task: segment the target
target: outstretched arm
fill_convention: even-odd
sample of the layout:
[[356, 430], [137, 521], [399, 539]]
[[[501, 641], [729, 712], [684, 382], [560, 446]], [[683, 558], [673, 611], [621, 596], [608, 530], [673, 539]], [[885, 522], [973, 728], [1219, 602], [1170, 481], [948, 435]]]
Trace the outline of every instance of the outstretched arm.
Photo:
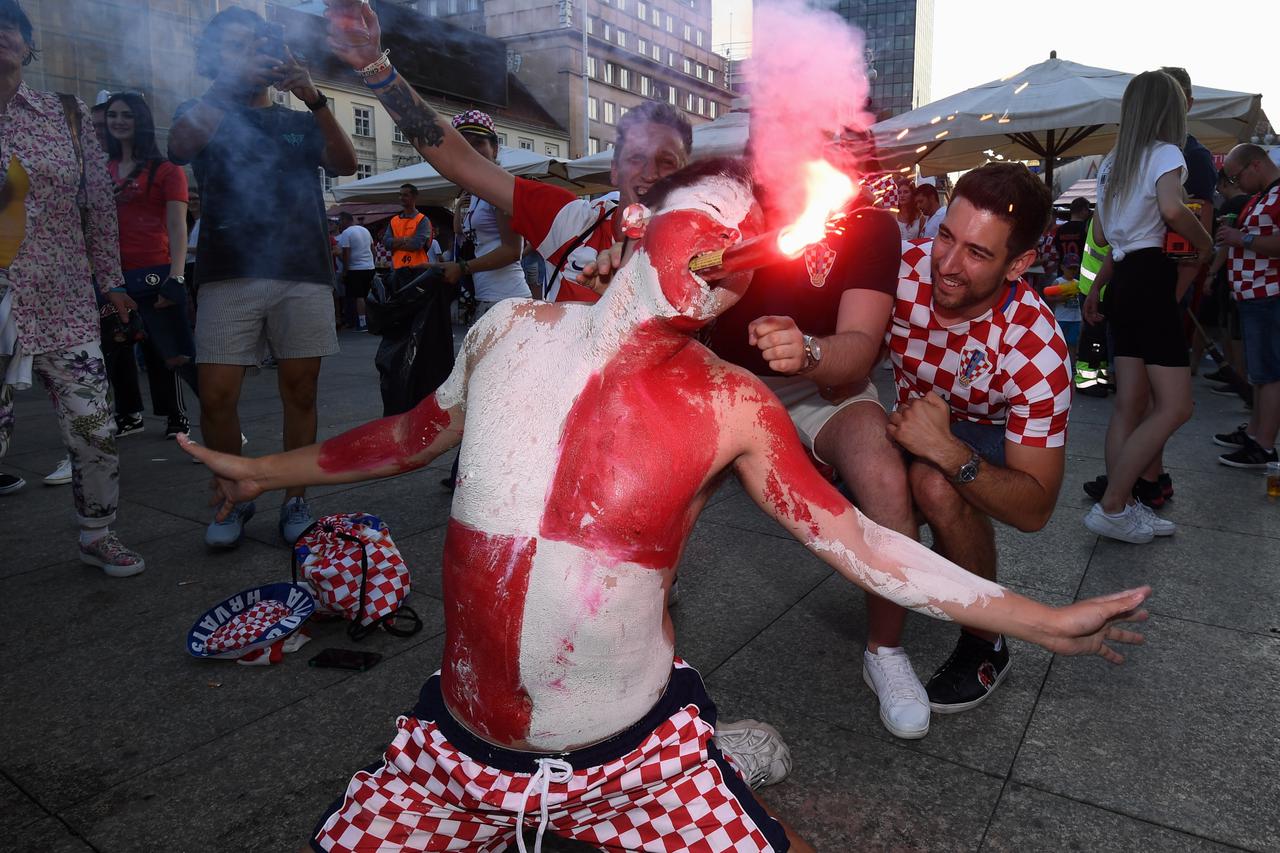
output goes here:
[[354, 482], [385, 477], [423, 467], [461, 441], [464, 417], [462, 407], [441, 409], [434, 393], [409, 412], [383, 418], [353, 429], [318, 444], [264, 457], [252, 458], [219, 453], [194, 443], [186, 436], [179, 436], [180, 445], [209, 468], [216, 480], [214, 503], [219, 505], [218, 519], [226, 518], [236, 503], [251, 500], [263, 492], [290, 487]]
[[1151, 592], [1148, 587], [1079, 602], [1059, 609], [1046, 606], [971, 574], [909, 538], [875, 524], [850, 505], [817, 472], [804, 453], [786, 411], [770, 395], [757, 402], [739, 403], [727, 417], [730, 429], [743, 444], [734, 464], [742, 483], [753, 499], [816, 555], [857, 585], [903, 606], [942, 619], [1027, 640], [1062, 654], [1098, 654], [1117, 664], [1124, 658], [1106, 642], [1141, 643], [1142, 636], [1116, 626], [1116, 622], [1145, 620], [1146, 613], [1137, 609]]
[[[515, 179], [511, 174], [476, 152], [456, 130], [421, 98], [404, 77], [390, 69], [364, 79], [371, 93], [380, 100], [404, 135], [421, 155], [446, 178], [504, 211], [512, 212]], [[380, 30], [377, 16], [366, 2], [353, 12], [361, 15], [370, 35], [368, 43], [350, 47], [339, 22], [341, 15], [327, 14], [330, 19], [330, 46], [336, 55], [358, 70], [372, 64], [381, 54]], [[349, 0], [326, 0], [327, 6], [350, 5]]]

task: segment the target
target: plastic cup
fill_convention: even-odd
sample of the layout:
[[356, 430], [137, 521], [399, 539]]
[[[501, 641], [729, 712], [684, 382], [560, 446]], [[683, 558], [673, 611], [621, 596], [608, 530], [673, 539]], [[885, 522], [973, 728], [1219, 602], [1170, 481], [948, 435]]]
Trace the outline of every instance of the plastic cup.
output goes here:
[[1280, 462], [1268, 462], [1265, 473], [1267, 497], [1273, 501], [1280, 499]]

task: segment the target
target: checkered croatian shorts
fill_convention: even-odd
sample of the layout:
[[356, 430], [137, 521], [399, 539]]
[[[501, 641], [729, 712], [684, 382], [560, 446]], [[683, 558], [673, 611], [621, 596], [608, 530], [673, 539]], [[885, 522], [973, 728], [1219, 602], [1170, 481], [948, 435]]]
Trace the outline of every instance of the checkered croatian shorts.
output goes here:
[[547, 756], [506, 750], [477, 739], [448, 714], [441, 698], [438, 673], [426, 682], [412, 716], [398, 718], [398, 732], [380, 763], [355, 774], [344, 796], [319, 823], [312, 844], [319, 851], [503, 851], [514, 843], [518, 827], [537, 828], [545, 815], [546, 832], [607, 849], [661, 853], [733, 851], [739, 853], [788, 850], [783, 828], [763, 811], [742, 779], [722, 755], [713, 738], [716, 713], [697, 671], [677, 661], [665, 694], [644, 718], [612, 739], [583, 750]]

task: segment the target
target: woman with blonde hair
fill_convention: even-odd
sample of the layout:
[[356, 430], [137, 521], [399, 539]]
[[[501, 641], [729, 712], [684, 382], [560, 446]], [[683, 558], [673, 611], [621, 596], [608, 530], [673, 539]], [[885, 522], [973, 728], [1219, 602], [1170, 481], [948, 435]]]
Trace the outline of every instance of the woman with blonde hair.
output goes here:
[[1097, 534], [1137, 544], [1174, 533], [1174, 524], [1161, 518], [1131, 495], [1136, 482], [1176, 429], [1191, 417], [1192, 403], [1188, 350], [1176, 297], [1177, 261], [1163, 251], [1169, 228], [1190, 240], [1199, 254], [1190, 262], [1205, 263], [1212, 252], [1212, 239], [1185, 203], [1182, 185], [1187, 171], [1181, 148], [1186, 138], [1186, 98], [1177, 82], [1162, 71], [1137, 74], [1125, 89], [1116, 144], [1099, 169], [1100, 196], [1093, 231], [1100, 245], [1109, 243], [1113, 249], [1086, 302], [1084, 316], [1093, 324], [1102, 319], [1098, 301], [1102, 283], [1109, 278], [1106, 314], [1114, 336], [1113, 362], [1118, 394], [1106, 436], [1107, 491], [1084, 518], [1085, 527]]

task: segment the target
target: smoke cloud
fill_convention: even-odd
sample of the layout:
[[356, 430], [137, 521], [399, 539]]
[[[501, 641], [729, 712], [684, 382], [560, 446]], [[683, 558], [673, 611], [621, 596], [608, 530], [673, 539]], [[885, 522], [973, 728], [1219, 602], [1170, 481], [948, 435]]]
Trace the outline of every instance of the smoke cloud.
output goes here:
[[751, 149], [756, 175], [779, 214], [793, 220], [803, 207], [803, 172], [806, 162], [820, 159], [834, 135], [846, 129], [865, 130], [875, 121], [866, 108], [869, 86], [866, 74], [862, 33], [833, 12], [811, 8], [796, 0], [766, 0], [755, 6], [753, 48], [745, 73], [751, 101]]

